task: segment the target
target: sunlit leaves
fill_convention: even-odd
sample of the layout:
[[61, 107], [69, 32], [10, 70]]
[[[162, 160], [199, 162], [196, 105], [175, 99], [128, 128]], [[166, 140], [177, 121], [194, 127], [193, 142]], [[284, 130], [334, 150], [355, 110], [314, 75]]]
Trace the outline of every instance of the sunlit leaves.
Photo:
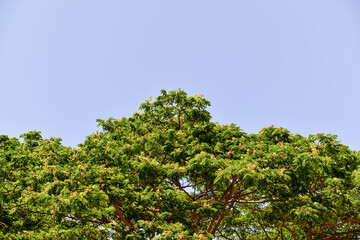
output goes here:
[[179, 89], [171, 92], [163, 91], [154, 101], [150, 98], [140, 105], [140, 111], [127, 118], [102, 120], [97, 120], [102, 130], [87, 136], [86, 140], [74, 149], [62, 146], [60, 138], [42, 139], [40, 132], [34, 131], [22, 134], [22, 141], [4, 135], [0, 136], [0, 238], [9, 239], [166, 239], [302, 239], [306, 237], [329, 239], [339, 236], [353, 236], [359, 232], [360, 186], [359, 153], [352, 151], [342, 144], [332, 135], [318, 134], [307, 137], [291, 133], [286, 129], [272, 126], [262, 129], [258, 134], [247, 134], [234, 124], [226, 125], [210, 122], [211, 115], [206, 109], [211, 103], [201, 95], [187, 96], [186, 92]]

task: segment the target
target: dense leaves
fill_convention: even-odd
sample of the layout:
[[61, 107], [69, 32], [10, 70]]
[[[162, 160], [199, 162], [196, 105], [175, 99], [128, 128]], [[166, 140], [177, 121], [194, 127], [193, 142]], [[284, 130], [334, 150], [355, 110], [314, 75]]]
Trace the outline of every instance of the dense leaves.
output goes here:
[[4, 135], [0, 136], [0, 238], [6, 239], [224, 239], [350, 239], [360, 235], [360, 208], [359, 189], [360, 183], [359, 152], [352, 151], [337, 141], [336, 136], [320, 134], [305, 137], [274, 126], [262, 129], [258, 134], [247, 134], [234, 124], [222, 125], [210, 121], [211, 115], [206, 109], [211, 103], [201, 95], [189, 97], [181, 90], [167, 92], [163, 90], [156, 100], [146, 100], [132, 117], [119, 119], [98, 120], [102, 131], [91, 134], [75, 149], [63, 146], [60, 138], [42, 139], [40, 133], [35, 131], [22, 134], [22, 141]]

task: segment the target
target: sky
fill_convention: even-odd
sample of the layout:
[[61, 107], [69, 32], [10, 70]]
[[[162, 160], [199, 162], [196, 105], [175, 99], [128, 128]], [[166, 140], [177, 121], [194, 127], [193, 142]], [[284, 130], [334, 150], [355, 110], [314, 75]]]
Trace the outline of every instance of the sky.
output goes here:
[[160, 95], [160, 89], [175, 90], [179, 87], [191, 95], [203, 93], [212, 105], [209, 109], [213, 121], [223, 124], [234, 123], [248, 133], [255, 133], [264, 127], [275, 125], [306, 136], [318, 132], [337, 135], [339, 140], [353, 150], [360, 151], [360, 1], [356, 0], [271, 0], [195, 0], [170, 1], [166, 0], [140, 0], [132, 1], [110, 0], [51, 0], [1, 0], [0, 5], [0, 134], [16, 137], [25, 132], [36, 130], [41, 131], [44, 139], [53, 136], [61, 137], [65, 146], [75, 147], [97, 129], [96, 119], [130, 117], [147, 98]]

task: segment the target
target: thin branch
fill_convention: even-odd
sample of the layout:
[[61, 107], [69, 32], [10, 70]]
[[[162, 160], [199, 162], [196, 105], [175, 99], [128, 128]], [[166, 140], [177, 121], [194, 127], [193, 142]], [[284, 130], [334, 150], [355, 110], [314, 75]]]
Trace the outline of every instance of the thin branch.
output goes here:
[[271, 239], [268, 235], [267, 231], [265, 229], [262, 225], [261, 221], [257, 218], [259, 217], [256, 217], [257, 220], [260, 226], [264, 232], [267, 238], [270, 239]]
[[116, 211], [116, 215], [124, 222], [122, 223], [126, 223], [124, 224], [131, 229], [133, 229], [133, 227], [131, 223], [125, 218], [119, 206], [117, 206], [119, 205], [114, 203], [113, 205]]
[[354, 231], [350, 231], [341, 233], [336, 233], [331, 236], [327, 238], [324, 238], [324, 240], [326, 240], [339, 239], [340, 236], [349, 234], [360, 233], [360, 230], [352, 230]]
[[211, 192], [214, 197], [215, 201], [218, 201], [218, 198], [215, 192], [214, 193], [214, 189], [213, 189], [211, 184], [209, 184], [208, 180], [208, 176], [206, 176], [205, 179], [206, 184], [206, 188], [209, 188]]
[[0, 221], [0, 225], [7, 226], [11, 226], [5, 223]]
[[264, 200], [236, 200], [236, 202], [241, 203], [261, 203], [276, 202], [285, 202], [285, 200], [275, 200], [269, 199], [271, 200], [266, 199]]
[[288, 230], [292, 235], [295, 240], [297, 240], [297, 238], [294, 231], [289, 228], [285, 225], [285, 223], [280, 222], [284, 228]]
[[171, 179], [171, 180], [175, 185], [176, 186], [191, 198], [191, 200], [196, 201], [196, 199], [192, 196], [185, 190], [184, 190], [179, 181], [176, 181]]
[[349, 219], [343, 222], [337, 223], [331, 225], [327, 225], [323, 227], [325, 228], [329, 228], [334, 227], [341, 225], [343, 225], [350, 222], [355, 222], [360, 223], [360, 221], [355, 219]]

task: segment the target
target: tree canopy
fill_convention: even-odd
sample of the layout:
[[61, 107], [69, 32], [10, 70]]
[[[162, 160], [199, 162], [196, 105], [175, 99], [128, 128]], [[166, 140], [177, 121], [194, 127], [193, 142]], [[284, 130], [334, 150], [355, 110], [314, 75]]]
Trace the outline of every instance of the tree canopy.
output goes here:
[[32, 131], [21, 135], [22, 140], [4, 135], [0, 137], [0, 239], [212, 239], [350, 239], [360, 235], [360, 179], [359, 170], [360, 154], [341, 144], [334, 135], [317, 134], [306, 137], [291, 133], [286, 129], [272, 126], [264, 128], [257, 134], [244, 133], [236, 124], [222, 125], [211, 121], [211, 114], [206, 110], [210, 103], [203, 95], [187, 96], [186, 92], [180, 89], [175, 91], [161, 90], [161, 95], [154, 100], [147, 99], [131, 117], [118, 119], [97, 120], [102, 130], [89, 135], [76, 149], [63, 146], [60, 138], [43, 139], [39, 131]]

